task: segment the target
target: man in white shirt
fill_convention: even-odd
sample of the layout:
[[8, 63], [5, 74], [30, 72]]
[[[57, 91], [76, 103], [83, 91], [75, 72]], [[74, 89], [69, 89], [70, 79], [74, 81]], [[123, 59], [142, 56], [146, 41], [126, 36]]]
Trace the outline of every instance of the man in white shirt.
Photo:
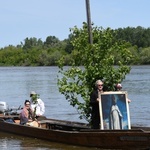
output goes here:
[[40, 99], [38, 94], [34, 91], [31, 91], [30, 93], [31, 101], [30, 99], [31, 104], [31, 108], [34, 113], [36, 118], [37, 118], [44, 115], [45, 111], [45, 107], [44, 102]]

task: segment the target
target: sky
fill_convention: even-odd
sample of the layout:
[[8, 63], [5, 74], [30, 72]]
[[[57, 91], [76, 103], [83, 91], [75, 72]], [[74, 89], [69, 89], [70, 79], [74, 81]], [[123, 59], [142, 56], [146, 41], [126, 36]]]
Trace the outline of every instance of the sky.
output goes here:
[[[4, 0], [0, 0], [0, 48], [11, 45], [15, 46], [19, 44], [24, 41], [27, 37], [32, 38], [34, 37], [43, 41], [45, 41], [48, 36], [56, 36], [59, 40], [63, 40], [67, 38], [70, 33], [69, 29], [75, 26], [81, 29], [83, 22], [87, 22], [86, 8], [86, 4], [85, 0]], [[113, 29], [130, 27], [134, 27], [141, 26], [145, 28], [150, 28], [150, 8], [149, 10], [150, 4], [150, 0], [89, 0], [90, 3], [91, 21], [96, 26], [105, 28], [109, 27]]]

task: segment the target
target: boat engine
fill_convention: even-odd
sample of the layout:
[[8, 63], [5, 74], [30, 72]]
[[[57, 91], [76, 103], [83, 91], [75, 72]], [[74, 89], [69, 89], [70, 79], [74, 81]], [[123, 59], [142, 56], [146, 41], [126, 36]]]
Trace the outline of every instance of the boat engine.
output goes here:
[[0, 101], [0, 113], [3, 113], [4, 114], [9, 111], [9, 108], [7, 103], [5, 102]]
[[16, 108], [12, 107], [14, 108], [9, 108], [8, 104], [5, 102], [0, 101], [0, 114], [7, 115], [16, 115], [20, 114], [20, 113], [23, 108], [22, 109], [21, 105], [18, 107]]

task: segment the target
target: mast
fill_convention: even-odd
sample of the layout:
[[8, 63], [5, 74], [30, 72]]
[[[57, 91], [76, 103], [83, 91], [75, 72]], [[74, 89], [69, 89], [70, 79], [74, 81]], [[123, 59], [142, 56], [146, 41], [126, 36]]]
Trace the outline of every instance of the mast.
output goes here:
[[87, 18], [88, 29], [89, 39], [89, 43], [92, 44], [93, 44], [93, 39], [92, 32], [91, 19], [90, 8], [90, 4], [89, 0], [85, 0], [86, 4], [86, 8]]

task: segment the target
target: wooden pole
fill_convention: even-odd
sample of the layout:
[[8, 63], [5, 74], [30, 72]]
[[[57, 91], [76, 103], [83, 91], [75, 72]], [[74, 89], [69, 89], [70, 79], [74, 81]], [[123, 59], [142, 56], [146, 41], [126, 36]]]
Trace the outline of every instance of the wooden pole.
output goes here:
[[85, 0], [86, 4], [86, 8], [87, 18], [88, 29], [89, 39], [89, 43], [92, 44], [93, 44], [92, 30], [91, 21], [90, 8], [90, 4], [89, 0]]

